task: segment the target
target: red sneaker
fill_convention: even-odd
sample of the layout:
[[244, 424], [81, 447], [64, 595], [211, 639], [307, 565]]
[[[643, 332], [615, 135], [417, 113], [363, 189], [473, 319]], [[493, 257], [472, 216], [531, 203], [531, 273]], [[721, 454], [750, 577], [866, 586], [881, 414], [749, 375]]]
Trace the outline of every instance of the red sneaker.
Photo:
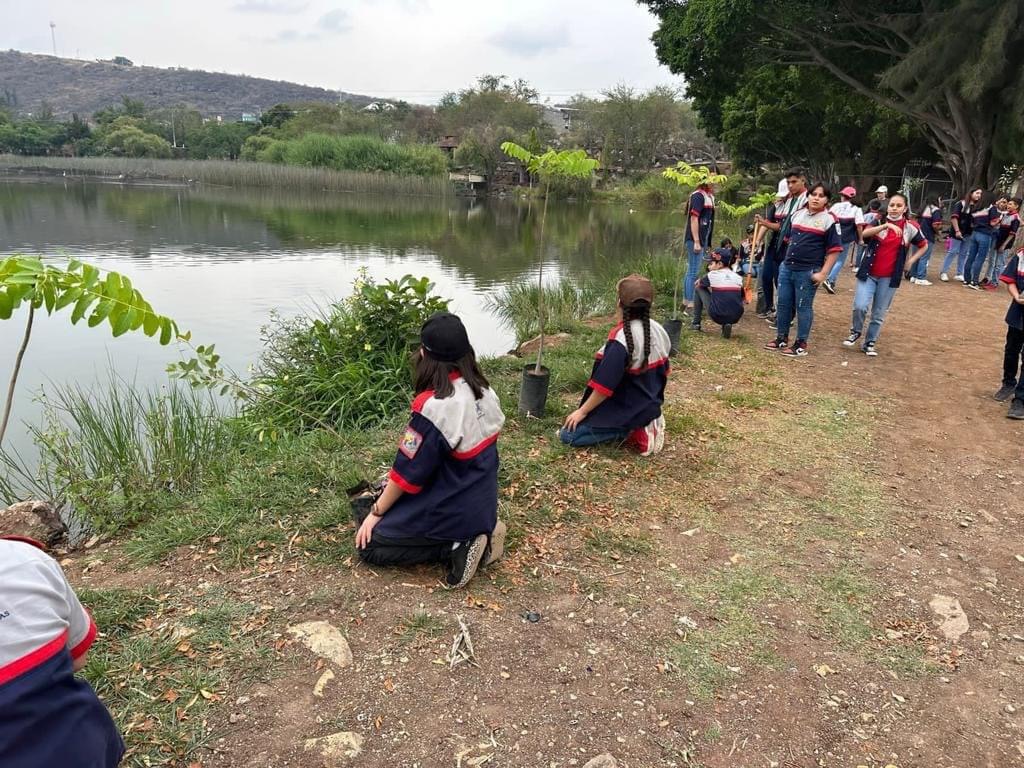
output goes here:
[[764, 349], [772, 351], [784, 351], [789, 348], [788, 340], [784, 338], [778, 338], [773, 341], [769, 342], [764, 345]]

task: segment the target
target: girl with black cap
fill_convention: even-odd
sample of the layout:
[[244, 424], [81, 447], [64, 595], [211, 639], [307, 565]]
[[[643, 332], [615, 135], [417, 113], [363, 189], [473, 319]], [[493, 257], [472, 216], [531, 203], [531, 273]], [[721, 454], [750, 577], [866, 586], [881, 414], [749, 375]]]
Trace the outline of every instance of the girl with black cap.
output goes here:
[[397, 454], [384, 489], [359, 523], [355, 542], [363, 561], [379, 566], [436, 563], [447, 565], [446, 585], [461, 588], [472, 578], [478, 567], [496, 561], [503, 553], [505, 526], [497, 520], [498, 464], [497, 440], [505, 419], [497, 397], [479, 368], [464, 325], [457, 316], [443, 311], [430, 317], [421, 329], [421, 346], [415, 358], [415, 397], [411, 406], [412, 415], [399, 443]]
[[645, 277], [634, 274], [620, 280], [617, 286], [619, 323], [610, 331], [606, 344], [597, 353], [591, 376], [580, 406], [567, 417], [558, 435], [562, 442], [574, 448], [615, 441], [634, 446], [645, 456], [660, 451], [664, 443], [665, 421], [661, 412], [669, 366], [670, 341], [664, 328], [649, 316], [654, 295], [652, 283]]

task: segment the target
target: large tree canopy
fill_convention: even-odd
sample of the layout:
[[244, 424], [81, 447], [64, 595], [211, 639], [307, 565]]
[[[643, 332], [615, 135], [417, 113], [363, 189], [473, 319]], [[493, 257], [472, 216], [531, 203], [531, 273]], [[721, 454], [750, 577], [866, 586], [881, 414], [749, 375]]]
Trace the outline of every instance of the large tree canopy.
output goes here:
[[[998, 174], [1000, 163], [1012, 159], [995, 154], [1002, 148], [1012, 147], [1024, 128], [1024, 10], [1021, 3], [980, 0], [840, 0], [833, 2], [802, 0], [639, 0], [661, 19], [654, 40], [659, 59], [673, 71], [686, 76], [689, 93], [710, 132], [723, 137], [730, 112], [739, 101], [750, 107], [749, 81], [769, 67], [777, 78], [786, 67], [805, 68], [827, 76], [827, 86], [840, 98], [858, 96], [914, 125], [944, 162], [958, 187], [991, 182]], [[756, 96], [771, 103], [778, 95], [767, 87]], [[809, 130], [825, 115], [811, 112]]]

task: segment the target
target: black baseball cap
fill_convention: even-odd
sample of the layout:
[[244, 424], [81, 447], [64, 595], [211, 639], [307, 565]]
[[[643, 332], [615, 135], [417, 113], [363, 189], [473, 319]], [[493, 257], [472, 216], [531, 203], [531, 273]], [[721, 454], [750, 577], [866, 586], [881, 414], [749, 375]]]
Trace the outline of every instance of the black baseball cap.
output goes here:
[[447, 312], [438, 312], [431, 316], [423, 325], [421, 329], [421, 343], [426, 353], [433, 359], [444, 362], [456, 362], [472, 350], [465, 327], [459, 317]]

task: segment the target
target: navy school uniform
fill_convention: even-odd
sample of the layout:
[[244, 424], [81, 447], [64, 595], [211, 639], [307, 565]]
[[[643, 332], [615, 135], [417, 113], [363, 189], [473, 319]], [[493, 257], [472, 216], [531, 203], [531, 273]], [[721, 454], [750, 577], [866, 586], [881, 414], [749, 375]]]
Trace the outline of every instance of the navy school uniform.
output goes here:
[[444, 399], [435, 398], [433, 391], [424, 391], [411, 404], [412, 415], [399, 443], [398, 450], [388, 477], [405, 491], [376, 525], [374, 533], [390, 539], [424, 539], [455, 542], [467, 541], [480, 534], [491, 534], [497, 521], [498, 479], [499, 459], [497, 441], [505, 419], [496, 394], [489, 388], [484, 389], [482, 398], [477, 400], [466, 380], [453, 373], [454, 394]]
[[[958, 224], [961, 234], [964, 237], [971, 235], [973, 231], [973, 218], [965, 208], [964, 200], [959, 200], [953, 205], [950, 217], [951, 221], [956, 220]], [[955, 238], [955, 230], [951, 233]]]
[[[698, 232], [701, 246], [709, 246], [712, 241], [715, 217], [715, 200], [713, 195], [699, 188], [691, 196], [689, 202], [689, 217], [698, 219]], [[688, 221], [685, 231], [685, 240], [690, 242], [694, 240], [691, 227]]]
[[785, 254], [785, 265], [793, 271], [808, 270], [817, 271], [822, 268], [828, 254], [842, 252], [842, 245], [838, 222], [833, 215], [827, 211], [812, 213], [804, 207], [794, 214], [791, 221], [791, 238]]
[[738, 323], [744, 313], [743, 296], [743, 278], [731, 269], [718, 269], [710, 271], [699, 283], [701, 288], [710, 291], [711, 299], [708, 309], [709, 315], [713, 321], [721, 325]]
[[[971, 227], [972, 231], [981, 234], [992, 236], [996, 234], [998, 223], [993, 227], [993, 221], [997, 222], [1001, 219], [1001, 215], [997, 208], [994, 206], [984, 207], [971, 212], [971, 217], [972, 223]], [[963, 223], [963, 219], [961, 219], [961, 227]]]
[[1010, 245], [1019, 229], [1020, 223], [1020, 218], [1019, 213], [1007, 213], [1002, 215], [997, 238], [997, 243], [998, 247], [1003, 248], [1003, 244], [1010, 238]]
[[833, 205], [830, 210], [840, 227], [840, 237], [842, 245], [848, 245], [858, 240], [858, 225], [864, 225], [864, 217], [860, 207], [847, 200], [843, 200]]
[[606, 342], [596, 355], [589, 382], [581, 400], [581, 405], [594, 390], [608, 398], [586, 416], [585, 424], [594, 428], [610, 428], [632, 430], [645, 426], [660, 416], [670, 365], [669, 359], [670, 341], [664, 328], [653, 319], [649, 323], [651, 335], [648, 362], [642, 367], [644, 330], [642, 321], [632, 319], [630, 327], [634, 344], [633, 357], [629, 357], [622, 322], [611, 329]]
[[[1014, 398], [1024, 400], [1024, 372], [1020, 371], [1024, 346], [1024, 306], [1012, 300], [1011, 301], [1004, 320], [1008, 326], [1004, 350], [1003, 379], [1003, 386], [1015, 387]], [[1000, 282], [1016, 286], [1019, 293], [1024, 294], [1024, 275], [1021, 271], [1024, 248], [1011, 258], [999, 278]]]
[[98, 629], [67, 582], [58, 564], [35, 546], [24, 541], [0, 540], [0, 765], [11, 768], [112, 768], [120, 763], [125, 747], [111, 716], [88, 683], [74, 675], [72, 664], [88, 650]]

